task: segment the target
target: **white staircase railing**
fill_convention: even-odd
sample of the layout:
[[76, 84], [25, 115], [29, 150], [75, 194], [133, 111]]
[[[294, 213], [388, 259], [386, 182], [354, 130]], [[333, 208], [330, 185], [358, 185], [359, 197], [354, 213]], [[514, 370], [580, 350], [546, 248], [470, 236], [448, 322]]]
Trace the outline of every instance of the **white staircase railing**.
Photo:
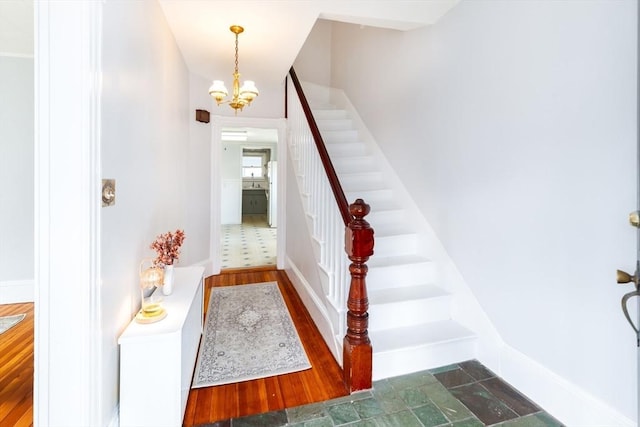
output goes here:
[[313, 115], [295, 71], [290, 69], [291, 80], [287, 82], [287, 114], [290, 132], [288, 138], [293, 165], [305, 207], [306, 222], [315, 245], [314, 254], [316, 258], [323, 295], [317, 295], [331, 314], [330, 319], [336, 344], [342, 347], [342, 361], [345, 385], [350, 392], [372, 388], [372, 346], [368, 335], [369, 307], [366, 282], [367, 263], [374, 250], [374, 231], [365, 219], [371, 208], [361, 199], [357, 199], [350, 205], [347, 200]]
[[325, 171], [322, 160], [316, 148], [314, 138], [301, 104], [292, 83], [288, 81], [288, 91], [287, 112], [289, 133], [288, 138], [289, 150], [302, 196], [305, 201], [305, 210], [307, 214], [307, 222], [313, 238], [317, 244], [316, 259], [325, 276], [323, 286], [326, 300], [331, 306], [326, 308], [339, 314], [332, 318], [336, 339], [340, 340], [346, 333], [346, 306], [350, 283], [349, 262], [344, 247], [345, 231], [344, 220], [337, 206], [331, 185]]

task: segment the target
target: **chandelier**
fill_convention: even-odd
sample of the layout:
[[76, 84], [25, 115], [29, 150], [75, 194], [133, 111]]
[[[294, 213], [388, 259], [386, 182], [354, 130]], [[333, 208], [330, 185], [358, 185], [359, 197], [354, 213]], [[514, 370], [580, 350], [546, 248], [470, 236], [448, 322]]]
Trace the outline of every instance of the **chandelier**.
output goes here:
[[233, 75], [233, 92], [230, 100], [226, 100], [228, 92], [222, 80], [215, 80], [209, 89], [209, 93], [216, 101], [218, 105], [228, 103], [234, 109], [236, 114], [238, 110], [242, 111], [243, 107], [251, 104], [254, 98], [260, 94], [255, 85], [254, 81], [246, 80], [241, 88], [239, 81], [240, 75], [238, 71], [238, 35], [244, 31], [244, 27], [237, 25], [232, 25], [229, 30], [235, 34], [235, 67]]

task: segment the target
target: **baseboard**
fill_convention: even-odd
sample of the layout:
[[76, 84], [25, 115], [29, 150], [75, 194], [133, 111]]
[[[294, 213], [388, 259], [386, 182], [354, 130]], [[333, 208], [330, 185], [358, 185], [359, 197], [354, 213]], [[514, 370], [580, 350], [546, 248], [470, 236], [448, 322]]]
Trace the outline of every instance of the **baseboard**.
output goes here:
[[289, 278], [306, 308], [320, 332], [325, 342], [336, 360], [342, 366], [342, 358], [341, 349], [339, 350], [335, 343], [335, 334], [332, 327], [330, 319], [325, 307], [316, 295], [311, 286], [303, 275], [290, 258], [287, 258], [286, 266], [285, 270]]
[[497, 373], [509, 383], [567, 426], [594, 427], [630, 427], [637, 426], [635, 422], [621, 414], [615, 409], [520, 352], [505, 344], [501, 352], [501, 369]]
[[17, 280], [15, 281], [0, 281], [0, 304], [8, 304], [17, 303], [34, 302], [34, 280]]

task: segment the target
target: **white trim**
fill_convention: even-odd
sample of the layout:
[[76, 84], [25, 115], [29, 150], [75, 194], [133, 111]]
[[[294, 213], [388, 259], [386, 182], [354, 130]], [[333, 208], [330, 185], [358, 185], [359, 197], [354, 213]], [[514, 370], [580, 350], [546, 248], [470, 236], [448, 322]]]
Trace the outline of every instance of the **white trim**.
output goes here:
[[6, 281], [0, 282], [0, 304], [7, 304], [31, 302], [34, 302], [34, 280], [16, 280], [12, 281]]
[[60, 425], [73, 426], [102, 425], [102, 375], [100, 289], [100, 122], [102, 2], [45, 2], [34, 2], [35, 34], [34, 77], [35, 85], [35, 144], [34, 148], [35, 180], [34, 226], [35, 248], [34, 426]]
[[34, 54], [25, 54], [6, 52], [0, 52], [0, 57], [15, 58], [33, 59], [34, 58]]
[[221, 147], [221, 135], [223, 127], [243, 127], [277, 129], [278, 135], [277, 148], [278, 152], [277, 173], [278, 178], [277, 185], [278, 200], [277, 205], [277, 222], [278, 226], [276, 231], [277, 247], [277, 269], [284, 269], [286, 220], [285, 216], [286, 184], [286, 160], [287, 152], [286, 129], [287, 124], [286, 119], [277, 119], [242, 117], [213, 116], [211, 120], [212, 140], [211, 153], [211, 226], [210, 257], [212, 264], [212, 274], [219, 274], [221, 267], [221, 184], [222, 180], [220, 159]]
[[635, 427], [635, 422], [626, 417], [604, 402], [587, 393], [577, 385], [573, 384], [512, 347], [505, 345], [501, 352], [501, 367], [499, 375], [537, 404], [564, 424], [569, 426], [594, 427]]
[[313, 320], [318, 329], [337, 362], [342, 366], [342, 347], [337, 341], [337, 335], [332, 323], [328, 312], [322, 301], [318, 296], [304, 276], [291, 259], [287, 257], [287, 265], [286, 272], [296, 291]]

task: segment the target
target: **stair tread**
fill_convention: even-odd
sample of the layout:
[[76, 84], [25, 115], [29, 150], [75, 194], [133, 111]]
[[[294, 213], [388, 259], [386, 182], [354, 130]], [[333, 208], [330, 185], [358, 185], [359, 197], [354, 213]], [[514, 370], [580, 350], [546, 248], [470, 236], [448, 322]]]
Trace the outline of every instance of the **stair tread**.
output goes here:
[[413, 264], [427, 262], [431, 262], [431, 260], [425, 257], [419, 255], [411, 254], [406, 255], [390, 256], [384, 256], [376, 257], [375, 255], [368, 260], [367, 264], [369, 268], [382, 267], [392, 266], [406, 264]]
[[373, 191], [383, 191], [388, 189], [385, 182], [381, 180], [375, 181], [360, 180], [358, 181], [350, 181], [342, 184], [346, 192], [353, 193], [351, 192], [361, 193]]
[[343, 109], [339, 109], [334, 106], [330, 104], [318, 104], [311, 107], [314, 118], [316, 115], [316, 113], [325, 117], [329, 116], [332, 117], [348, 117], [347, 111]]
[[371, 176], [374, 175], [376, 179], [382, 179], [382, 175], [380, 170], [374, 169], [369, 170], [361, 170], [345, 171], [340, 173], [339, 176], [341, 178], [362, 178], [371, 179]]
[[453, 320], [443, 320], [407, 327], [375, 331], [369, 331], [374, 349], [374, 353], [378, 353], [397, 350], [410, 347], [418, 347], [441, 343], [472, 339], [476, 337], [474, 333]]
[[416, 234], [416, 231], [410, 228], [403, 224], [393, 223], [385, 223], [383, 222], [379, 223], [373, 222], [369, 222], [375, 233], [374, 238], [389, 237], [394, 236], [407, 235], [411, 235]]
[[403, 210], [403, 208], [395, 199], [389, 198], [387, 199], [375, 200], [370, 203], [365, 199], [363, 199], [365, 203], [370, 204], [371, 210], [369, 214], [365, 219], [367, 219], [376, 214], [382, 214], [387, 212]]
[[398, 203], [391, 195], [389, 189], [370, 192], [356, 192], [358, 191], [349, 192], [345, 191], [345, 196], [347, 200], [352, 202], [358, 199], [361, 199], [371, 207], [371, 211], [386, 210], [399, 207]]
[[374, 289], [369, 291], [368, 296], [370, 305], [396, 303], [410, 300], [434, 298], [446, 296], [450, 295], [447, 291], [435, 285], [429, 284], [423, 284], [421, 285], [399, 287], [383, 289]]

